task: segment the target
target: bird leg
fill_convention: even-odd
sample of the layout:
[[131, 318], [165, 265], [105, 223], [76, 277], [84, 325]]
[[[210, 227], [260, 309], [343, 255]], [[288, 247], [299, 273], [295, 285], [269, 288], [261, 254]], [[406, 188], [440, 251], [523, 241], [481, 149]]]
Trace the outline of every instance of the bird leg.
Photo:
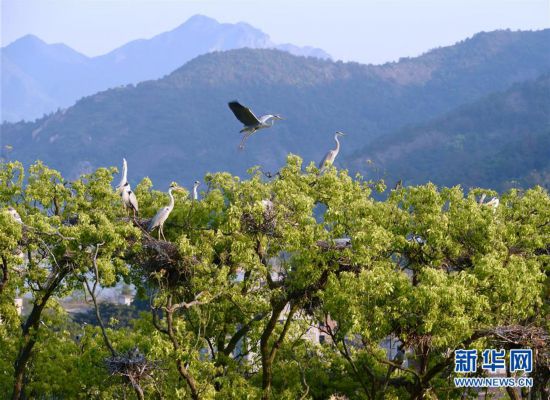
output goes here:
[[252, 132], [245, 132], [243, 135], [241, 142], [238, 149], [243, 150], [245, 146], [244, 145], [245, 141], [254, 133]]
[[158, 239], [160, 242], [161, 237], [160, 239], [161, 230], [161, 226], [159, 226], [158, 231]]

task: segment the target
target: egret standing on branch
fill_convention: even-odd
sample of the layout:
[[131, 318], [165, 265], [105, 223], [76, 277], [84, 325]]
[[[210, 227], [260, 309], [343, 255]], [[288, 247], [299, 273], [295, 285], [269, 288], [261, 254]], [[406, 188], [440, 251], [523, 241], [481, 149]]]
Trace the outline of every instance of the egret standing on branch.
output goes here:
[[19, 214], [16, 209], [10, 206], [7, 211], [11, 216], [15, 222], [20, 223], [18, 224], [23, 224], [22, 220]]
[[328, 166], [329, 166], [333, 164], [340, 150], [340, 143], [338, 139], [338, 137], [346, 135], [343, 132], [337, 131], [334, 136], [334, 140], [336, 141], [336, 148], [332, 150], [329, 151], [325, 156], [319, 165], [319, 168], [322, 173]]
[[198, 180], [194, 182], [193, 189], [193, 198], [194, 200], [198, 200], [198, 188], [200, 184], [200, 183]]
[[131, 189], [130, 185], [127, 179], [127, 163], [125, 158], [123, 158], [123, 168], [121, 181], [117, 187], [117, 191], [118, 191], [121, 197], [123, 203], [126, 208], [133, 210], [134, 216], [135, 217], [138, 210], [138, 204], [137, 199], [135, 195]]
[[147, 231], [152, 232], [155, 228], [159, 227], [158, 234], [158, 239], [160, 240], [161, 235], [164, 240], [166, 240], [163, 231], [163, 226], [168, 217], [172, 211], [174, 207], [174, 198], [171, 191], [183, 191], [176, 184], [172, 184], [169, 189], [168, 193], [170, 197], [170, 201], [169, 205], [161, 208], [153, 218], [150, 222]]
[[248, 137], [249, 137], [257, 131], [261, 129], [273, 126], [275, 120], [284, 119], [279, 115], [275, 115], [269, 114], [258, 117], [248, 108], [242, 105], [237, 101], [232, 101], [227, 104], [235, 116], [244, 126], [240, 132], [243, 133], [243, 137], [239, 147], [240, 149], [244, 149], [244, 143]]

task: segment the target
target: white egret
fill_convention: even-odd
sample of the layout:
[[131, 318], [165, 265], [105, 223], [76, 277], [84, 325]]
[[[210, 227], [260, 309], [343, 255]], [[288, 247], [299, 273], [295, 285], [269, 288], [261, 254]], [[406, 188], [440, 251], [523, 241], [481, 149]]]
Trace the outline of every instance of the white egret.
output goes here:
[[158, 227], [158, 239], [160, 240], [161, 236], [166, 241], [163, 231], [163, 226], [168, 217], [172, 211], [174, 207], [174, 198], [172, 192], [175, 191], [183, 191], [176, 184], [172, 184], [169, 189], [168, 193], [170, 197], [170, 202], [167, 206], [160, 208], [156, 214], [150, 222], [147, 231], [151, 232]]
[[333, 164], [340, 150], [340, 143], [338, 139], [340, 137], [345, 135], [343, 132], [337, 131], [334, 136], [334, 140], [336, 141], [336, 148], [331, 150], [328, 152], [320, 163], [319, 166], [320, 171], [322, 172], [329, 166]]
[[130, 185], [127, 179], [127, 163], [125, 158], [123, 158], [123, 168], [121, 181], [117, 187], [117, 191], [118, 191], [121, 197], [123, 203], [126, 209], [132, 209], [135, 217], [138, 211], [138, 202], [136, 197], [134, 193], [131, 189]]

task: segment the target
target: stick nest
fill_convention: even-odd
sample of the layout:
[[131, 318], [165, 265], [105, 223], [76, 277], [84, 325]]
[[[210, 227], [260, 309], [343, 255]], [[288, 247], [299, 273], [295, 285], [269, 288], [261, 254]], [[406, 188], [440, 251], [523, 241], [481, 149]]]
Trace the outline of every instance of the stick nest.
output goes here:
[[128, 378], [133, 382], [138, 382], [143, 379], [151, 377], [153, 372], [159, 368], [160, 363], [159, 361], [149, 360], [136, 348], [135, 348], [125, 353], [120, 353], [115, 356], [109, 357], [103, 360], [108, 371], [111, 376], [123, 376]]

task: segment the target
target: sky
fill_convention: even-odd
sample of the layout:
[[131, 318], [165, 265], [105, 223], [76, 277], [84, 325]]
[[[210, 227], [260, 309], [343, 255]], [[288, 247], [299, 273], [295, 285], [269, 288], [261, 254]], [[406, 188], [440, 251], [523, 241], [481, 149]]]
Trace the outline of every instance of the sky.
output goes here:
[[478, 32], [498, 29], [527, 30], [550, 28], [550, 0], [307, 0], [241, 0], [235, 1], [221, 0], [1, 0], [1, 45], [5, 46], [25, 34], [34, 34], [48, 43], [64, 43], [89, 57], [103, 54], [134, 39], [151, 37], [176, 27], [194, 14], [203, 14], [223, 22], [247, 22], [269, 34], [274, 42], [320, 47], [337, 59], [377, 64], [419, 54], [436, 47], [453, 44]]

